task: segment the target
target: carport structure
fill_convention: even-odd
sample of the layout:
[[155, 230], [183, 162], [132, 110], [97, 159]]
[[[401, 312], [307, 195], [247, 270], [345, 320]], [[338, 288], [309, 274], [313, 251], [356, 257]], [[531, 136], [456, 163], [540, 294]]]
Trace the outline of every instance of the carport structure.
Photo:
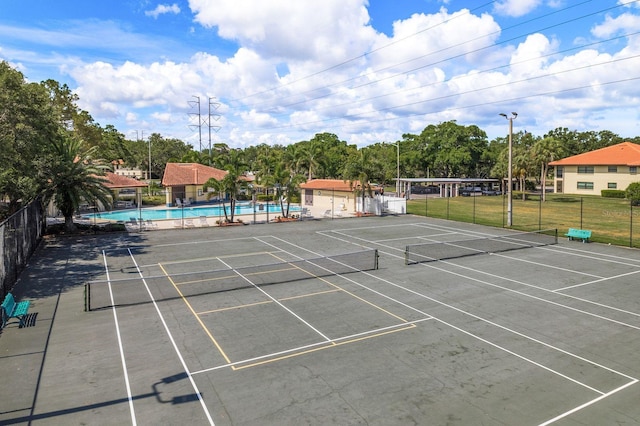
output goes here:
[[490, 188], [501, 181], [499, 179], [465, 178], [401, 178], [395, 180], [399, 183], [400, 195], [404, 194], [405, 197], [409, 199], [412, 194], [412, 187], [418, 184], [425, 184], [428, 186], [438, 186], [437, 194], [441, 197], [454, 197], [460, 195], [460, 189], [471, 186], [472, 187]]

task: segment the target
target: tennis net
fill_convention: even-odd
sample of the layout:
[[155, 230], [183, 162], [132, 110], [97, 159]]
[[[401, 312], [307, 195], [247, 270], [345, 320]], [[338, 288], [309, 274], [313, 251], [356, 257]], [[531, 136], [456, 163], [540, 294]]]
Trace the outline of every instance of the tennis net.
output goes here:
[[496, 253], [528, 248], [557, 244], [558, 240], [557, 233], [557, 229], [551, 229], [529, 232], [517, 233], [501, 236], [479, 238], [446, 242], [438, 242], [407, 245], [405, 251], [405, 265], [471, 256], [481, 254]]
[[[157, 292], [152, 290], [156, 301], [211, 294], [282, 283], [293, 282], [378, 269], [378, 250], [372, 249], [358, 252], [285, 262], [272, 263], [255, 266], [246, 266], [231, 268], [145, 277], [140, 277], [106, 281], [93, 281], [85, 284], [85, 310], [89, 311], [118, 306], [136, 305], [151, 302], [151, 298], [142, 282], [142, 278], [150, 282], [161, 279]], [[175, 286], [166, 286], [167, 279], [171, 280]]]

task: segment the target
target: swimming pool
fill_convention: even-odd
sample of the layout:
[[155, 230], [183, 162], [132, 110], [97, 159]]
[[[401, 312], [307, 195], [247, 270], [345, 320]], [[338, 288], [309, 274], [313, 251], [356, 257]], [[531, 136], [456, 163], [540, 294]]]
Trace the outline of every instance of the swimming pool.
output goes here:
[[[222, 206], [217, 206], [187, 207], [183, 208], [135, 209], [114, 211], [83, 215], [83, 219], [93, 220], [128, 221], [132, 218], [147, 220], [161, 220], [191, 218], [197, 218], [201, 216], [214, 217], [224, 217], [224, 212]], [[237, 204], [235, 210], [235, 215], [253, 215], [254, 211], [254, 207], [250, 204]], [[280, 215], [282, 214], [279, 204], [268, 204], [269, 214]], [[267, 212], [267, 204], [257, 204], [255, 210], [256, 214], [263, 214]], [[300, 211], [300, 207], [296, 205], [290, 205], [290, 212], [295, 212]], [[230, 214], [230, 208], [227, 204], [227, 213]]]

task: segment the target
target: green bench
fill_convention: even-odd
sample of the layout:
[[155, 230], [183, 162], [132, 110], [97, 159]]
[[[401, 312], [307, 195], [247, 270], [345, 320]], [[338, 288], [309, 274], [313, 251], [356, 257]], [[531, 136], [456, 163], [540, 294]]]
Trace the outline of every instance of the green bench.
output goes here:
[[592, 231], [588, 230], [569, 228], [568, 232], [564, 235], [567, 236], [569, 240], [575, 240], [573, 239], [582, 240], [582, 242], [588, 242], [591, 237]]
[[12, 318], [17, 318], [20, 322], [20, 327], [24, 327], [30, 303], [30, 301], [26, 301], [16, 302], [13, 295], [10, 293], [8, 293], [5, 298], [1, 306], [2, 312], [2, 325], [0, 328], [4, 328], [8, 321]]

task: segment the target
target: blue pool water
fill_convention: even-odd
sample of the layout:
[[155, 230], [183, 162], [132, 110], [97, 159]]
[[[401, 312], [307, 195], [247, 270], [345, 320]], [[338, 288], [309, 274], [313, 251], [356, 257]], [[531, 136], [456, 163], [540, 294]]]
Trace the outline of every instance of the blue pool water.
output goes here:
[[[190, 218], [197, 218], [201, 216], [214, 217], [224, 217], [224, 212], [222, 206], [214, 206], [153, 209], [137, 209], [123, 210], [93, 214], [83, 215], [83, 218], [92, 220], [99, 219], [117, 221], [128, 221], [132, 218], [147, 220], [160, 220]], [[249, 204], [237, 204], [235, 210], [235, 215], [252, 215], [254, 211], [254, 207]], [[282, 214], [279, 204], [268, 204], [269, 213], [274, 215]], [[266, 213], [266, 204], [256, 205], [256, 214], [262, 214]], [[300, 207], [291, 205], [290, 212], [300, 211]], [[230, 214], [229, 204], [226, 211]]]

